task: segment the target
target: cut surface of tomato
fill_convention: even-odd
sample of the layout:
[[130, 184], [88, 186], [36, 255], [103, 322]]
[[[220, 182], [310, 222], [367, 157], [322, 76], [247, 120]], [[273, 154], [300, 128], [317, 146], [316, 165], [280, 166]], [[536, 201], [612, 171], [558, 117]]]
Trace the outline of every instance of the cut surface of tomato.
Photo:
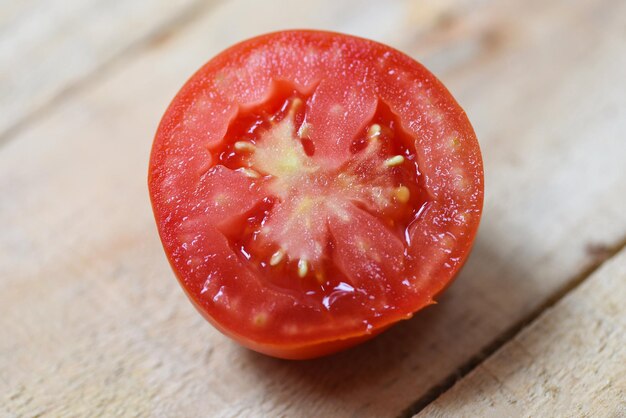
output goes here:
[[451, 282], [469, 254], [481, 216], [483, 196], [483, 171], [479, 145], [466, 115], [443, 85], [421, 65], [394, 49], [372, 41], [335, 33], [312, 31], [285, 31], [262, 36], [237, 44], [209, 61], [184, 85], [164, 115], [154, 140], [149, 169], [149, 187], [154, 213], [165, 252], [185, 292], [200, 312], [217, 328], [249, 348], [278, 357], [309, 358], [330, 353], [364, 341], [429, 304]]

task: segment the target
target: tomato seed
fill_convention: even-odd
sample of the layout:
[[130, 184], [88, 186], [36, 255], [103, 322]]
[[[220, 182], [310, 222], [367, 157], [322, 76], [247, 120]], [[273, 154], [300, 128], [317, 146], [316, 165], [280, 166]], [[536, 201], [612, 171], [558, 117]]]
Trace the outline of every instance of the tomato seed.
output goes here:
[[368, 137], [370, 140], [380, 136], [381, 132], [381, 126], [378, 124], [372, 124], [368, 131]]
[[256, 149], [254, 145], [250, 142], [244, 141], [238, 141], [234, 143], [234, 147], [235, 151], [253, 153]]
[[396, 155], [392, 157], [391, 157], [384, 161], [384, 165], [387, 167], [391, 167], [398, 166], [404, 163], [404, 156], [400, 155]]
[[246, 176], [252, 178], [260, 178], [260, 174], [256, 171], [252, 169], [246, 168], [241, 168], [236, 171], [239, 171]]
[[409, 189], [405, 186], [399, 186], [395, 191], [395, 195], [398, 202], [402, 203], [406, 203], [408, 202], [410, 197], [410, 193]]
[[271, 266], [275, 266], [277, 265], [284, 259], [285, 255], [285, 251], [281, 249], [280, 249], [274, 253], [273, 254], [270, 259], [270, 262], [269, 262]]
[[303, 278], [304, 277], [307, 275], [309, 267], [308, 266], [308, 261], [305, 259], [300, 259], [298, 262], [298, 273], [299, 277]]

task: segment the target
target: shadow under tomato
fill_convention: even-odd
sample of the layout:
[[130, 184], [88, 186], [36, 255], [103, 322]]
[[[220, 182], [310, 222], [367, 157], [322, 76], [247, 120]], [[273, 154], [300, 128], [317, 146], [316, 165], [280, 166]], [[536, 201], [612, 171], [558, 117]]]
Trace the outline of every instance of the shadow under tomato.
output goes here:
[[330, 356], [304, 361], [288, 361], [271, 358], [242, 348], [242, 355], [247, 357], [260, 384], [269, 388], [266, 394], [272, 404], [295, 403], [311, 406], [312, 411], [302, 411], [303, 416], [337, 412], [339, 417], [350, 413], [359, 416], [396, 416], [409, 406], [422, 393], [438, 383], [442, 370], [449, 369], [455, 356], [447, 352], [453, 350], [458, 352], [459, 348], [450, 346], [452, 335], [461, 332], [455, 325], [457, 313], [468, 309], [458, 304], [468, 303], [460, 294], [472, 279], [463, 272], [456, 283], [440, 298], [438, 304], [420, 311], [410, 320], [401, 322], [372, 340], [353, 348]]
[[499, 245], [498, 229], [487, 226], [478, 237], [472, 255], [455, 283], [439, 298], [438, 303], [419, 312], [412, 319], [402, 322], [370, 341], [351, 349], [331, 356], [305, 361], [287, 361], [272, 358], [243, 349], [240, 353], [250, 365], [251, 377], [263, 388], [266, 402], [274, 406], [297, 404], [305, 415], [321, 416], [331, 414], [365, 417], [398, 416], [451, 378], [498, 338], [514, 320], [515, 312], [525, 309], [521, 305], [540, 292], [528, 279], [531, 266], [524, 266]]
[[[438, 326], [444, 313], [440, 310], [431, 308], [425, 311], [416, 318], [401, 323], [373, 339], [358, 346], [330, 356], [304, 361], [289, 361], [271, 358], [242, 348], [242, 352], [253, 366], [252, 370], [258, 373], [256, 377], [271, 388], [276, 389], [276, 379], [280, 379], [280, 390], [269, 390], [266, 394], [274, 405], [294, 403], [310, 407], [313, 416], [326, 416], [335, 412], [339, 416], [350, 414], [357, 416], [395, 416], [406, 407], [406, 396], [398, 396], [396, 387], [412, 374], [420, 372], [420, 366], [412, 361], [417, 346], [430, 329]], [[414, 397], [407, 394], [409, 404]], [[418, 392], [417, 388], [413, 386], [413, 393]], [[307, 414], [305, 407], [302, 413]]]

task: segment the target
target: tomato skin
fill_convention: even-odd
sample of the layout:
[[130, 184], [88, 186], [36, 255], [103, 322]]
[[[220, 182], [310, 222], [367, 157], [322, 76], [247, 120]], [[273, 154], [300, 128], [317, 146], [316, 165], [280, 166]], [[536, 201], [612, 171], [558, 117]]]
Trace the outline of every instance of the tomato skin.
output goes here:
[[[466, 115], [442, 84], [423, 67], [399, 52], [374, 42], [339, 34], [313, 31], [289, 31], [261, 36], [231, 47], [210, 61], [186, 83], [167, 110], [158, 129], [152, 151], [148, 181], [153, 209], [166, 254], [181, 285], [198, 311], [221, 332], [253, 350], [277, 357], [289, 359], [313, 358], [348, 348], [373, 337], [397, 322], [411, 317], [416, 311], [430, 304], [439, 293], [449, 286], [469, 255], [482, 212], [483, 186], [482, 160], [475, 135]], [[236, 81], [226, 95], [237, 96], [245, 105], [238, 105], [213, 92], [209, 86], [220, 66], [240, 64], [245, 56], [254, 56], [254, 51], [275, 42], [296, 44], [300, 49], [312, 45], [320, 50], [345, 43], [347, 51], [357, 57], [364, 57], [373, 51], [391, 61], [388, 73], [379, 75], [378, 83], [388, 83], [383, 87], [365, 87], [360, 90], [364, 97], [346, 105], [357, 118], [345, 125], [346, 131], [332, 140], [341, 147], [352, 134], [363, 129], [361, 121], [375, 116], [372, 97], [387, 101], [405, 129], [418, 139], [416, 147], [437, 148], [431, 152], [420, 155], [420, 169], [424, 178], [437, 186], [427, 190], [432, 199], [417, 219], [408, 226], [406, 233], [412, 243], [407, 250], [407, 267], [403, 272], [412, 283], [405, 297], [399, 288], [394, 290], [394, 307], [379, 318], [367, 318], [368, 329], [350, 328], [313, 332], [305, 336], [281, 335], [274, 331], [264, 331], [243, 323], [252, 321], [250, 303], [269, 303], [266, 299], [283, 294], [267, 288], [253, 276], [240, 273], [242, 264], [219, 267], [222, 287], [228, 285], [227, 276], [234, 277], [242, 297], [248, 297], [245, 307], [231, 307], [227, 310], [216, 310], [214, 301], [218, 294], [218, 284], [205, 295], [204, 276], [187, 267], [192, 258], [207, 254], [180, 248], [188, 243], [181, 238], [181, 220], [191, 213], [185, 202], [195, 199], [199, 202], [216, 189], [202, 185], [192, 185], [189, 167], [204, 173], [215, 165], [214, 151], [238, 114], [261, 103], [267, 95], [267, 89], [246, 89], [245, 82]], [[404, 108], [398, 104], [407, 93], [397, 89], [395, 66], [416, 77], [429, 93], [423, 109]], [[310, 82], [316, 77], [295, 70], [292, 82], [302, 94], [311, 96], [305, 104], [344, 99], [334, 86], [325, 87], [323, 82]], [[217, 224], [211, 223], [225, 215], [218, 211], [196, 221], [196, 230], [228, 234], [241, 222], [236, 218]], [[325, 147], [322, 139], [314, 136], [313, 141], [317, 146], [316, 161], [331, 167], [338, 166], [343, 159], [333, 146]], [[186, 117], [197, 109], [200, 95], [205, 95], [208, 107], [219, 109], [219, 115], [212, 118], [196, 118], [188, 125]], [[343, 124], [320, 112], [310, 118], [316, 124], [341, 132]], [[225, 245], [212, 244], [206, 236], [198, 240], [224, 259], [233, 257]], [[238, 185], [239, 195], [251, 199], [257, 198], [257, 189], [246, 191], [245, 185]], [[465, 172], [467, 185], [456, 187], [454, 169]], [[449, 146], [440, 142], [452, 132], [459, 137], [462, 145], [459, 150], [454, 138]], [[323, 315], [311, 312], [311, 324], [324, 323]], [[436, 174], [445, 159], [454, 160], [450, 168], [443, 167], [444, 175]], [[257, 83], [257, 77], [240, 76], [249, 83]], [[248, 201], [248, 206], [238, 206], [243, 214], [254, 206]], [[216, 273], [202, 264], [195, 270]], [[289, 294], [282, 302], [288, 315]], [[260, 79], [273, 77], [261, 71]], [[229, 214], [237, 211], [236, 206], [229, 206]], [[385, 270], [384, 276], [393, 275], [393, 270]], [[249, 296], [262, 290], [264, 295]], [[428, 114], [429, 105], [433, 110], [433, 115]]]
[[342, 339], [338, 339], [309, 343], [305, 345], [284, 345], [261, 343], [252, 340], [241, 335], [236, 334], [224, 327], [207, 313], [201, 306], [197, 304], [192, 296], [187, 295], [194, 306], [203, 317], [217, 329], [225, 335], [251, 350], [271, 356], [288, 360], [306, 360], [328, 355], [350, 348], [373, 338], [389, 328], [392, 324], [376, 329], [373, 333], [347, 337]]

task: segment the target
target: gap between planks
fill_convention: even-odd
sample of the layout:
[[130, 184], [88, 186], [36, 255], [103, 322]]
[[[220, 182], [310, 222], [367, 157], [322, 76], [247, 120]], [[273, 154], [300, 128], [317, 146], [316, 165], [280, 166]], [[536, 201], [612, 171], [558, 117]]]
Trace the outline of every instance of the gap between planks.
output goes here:
[[569, 294], [580, 286], [591, 276], [619, 253], [626, 248], [626, 236], [619, 242], [613, 246], [607, 248], [598, 255], [597, 259], [566, 283], [563, 287], [559, 289], [544, 302], [526, 316], [503, 332], [477, 354], [473, 356], [456, 370], [445, 377], [399, 414], [397, 418], [411, 418], [418, 414], [431, 403], [450, 389], [457, 383], [500, 349], [508, 342], [513, 339], [528, 326], [533, 323], [547, 310], [553, 307]]
[[51, 109], [71, 98], [112, 71], [118, 68], [127, 59], [135, 54], [153, 46], [157, 46], [166, 41], [181, 28], [201, 18], [212, 9], [221, 4], [223, 0], [217, 0], [207, 1], [199, 0], [177, 13], [169, 20], [151, 30], [144, 36], [138, 38], [88, 73], [83, 76], [71, 81], [44, 103], [30, 111], [10, 125], [4, 132], [0, 133], [0, 149], [18, 135], [23, 129], [43, 116]]

